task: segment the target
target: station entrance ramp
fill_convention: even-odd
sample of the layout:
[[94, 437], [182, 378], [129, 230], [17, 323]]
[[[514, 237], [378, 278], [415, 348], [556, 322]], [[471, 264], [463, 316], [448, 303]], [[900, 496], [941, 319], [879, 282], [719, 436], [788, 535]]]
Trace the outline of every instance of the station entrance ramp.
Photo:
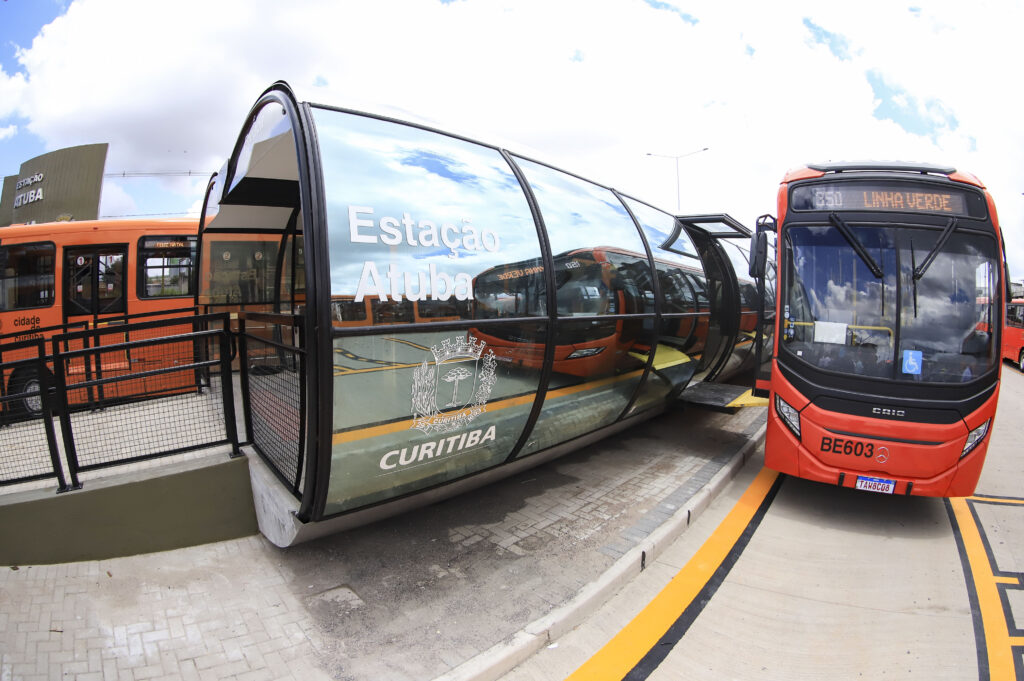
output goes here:
[[684, 389], [677, 400], [682, 403], [710, 410], [727, 413], [734, 413], [743, 407], [758, 406], [768, 406], [767, 398], [757, 397], [752, 394], [752, 390], [750, 386], [704, 382], [698, 382]]

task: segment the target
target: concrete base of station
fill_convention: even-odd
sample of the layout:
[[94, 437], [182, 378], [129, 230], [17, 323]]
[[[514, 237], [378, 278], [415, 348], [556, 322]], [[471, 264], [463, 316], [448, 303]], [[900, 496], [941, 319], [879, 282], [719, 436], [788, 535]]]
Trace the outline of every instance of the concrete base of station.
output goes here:
[[211, 451], [207, 456], [161, 466], [158, 474], [149, 468], [87, 480], [82, 489], [57, 494], [52, 487], [0, 494], [0, 565], [48, 564], [104, 559], [179, 548], [252, 535], [258, 531], [249, 478], [249, 460], [245, 457], [229, 458], [226, 452]]

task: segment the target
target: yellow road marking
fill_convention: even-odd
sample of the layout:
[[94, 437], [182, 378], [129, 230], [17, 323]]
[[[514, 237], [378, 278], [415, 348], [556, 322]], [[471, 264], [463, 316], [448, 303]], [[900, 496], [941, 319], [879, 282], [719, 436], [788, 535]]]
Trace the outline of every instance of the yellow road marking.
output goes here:
[[417, 349], [425, 351], [430, 350], [430, 348], [407, 340], [397, 338], [389, 337], [385, 337], [383, 340], [404, 344]]
[[965, 498], [950, 498], [949, 502], [953, 510], [970, 567], [981, 617], [989, 668], [989, 679], [1012, 679], [1016, 675], [1012, 647], [1024, 644], [1024, 638], [1010, 636], [998, 586], [998, 580], [994, 574], [981, 535]]
[[978, 495], [968, 497], [968, 500], [986, 503], [991, 503], [1003, 505], [1024, 505], [1024, 499], [1018, 499], [994, 497], [989, 497]]
[[777, 472], [763, 468], [719, 526], [687, 563], [654, 599], [625, 627], [590, 659], [568, 677], [567, 681], [620, 681], [658, 642], [709, 581], [739, 539], [764, 500], [778, 476]]

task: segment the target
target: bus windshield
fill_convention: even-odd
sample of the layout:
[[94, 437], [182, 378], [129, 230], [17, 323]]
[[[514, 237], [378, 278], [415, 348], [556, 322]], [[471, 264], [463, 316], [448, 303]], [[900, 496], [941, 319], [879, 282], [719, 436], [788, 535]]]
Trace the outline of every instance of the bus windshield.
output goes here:
[[[991, 236], [954, 230], [943, 244], [941, 228], [849, 224], [846, 230], [832, 223], [820, 225], [791, 225], [785, 233], [787, 271], [784, 275], [782, 350], [798, 360], [829, 371], [907, 382], [956, 383], [971, 381], [996, 366], [997, 350], [992, 340], [993, 325], [998, 323], [997, 245]], [[931, 256], [927, 269], [919, 267]]]

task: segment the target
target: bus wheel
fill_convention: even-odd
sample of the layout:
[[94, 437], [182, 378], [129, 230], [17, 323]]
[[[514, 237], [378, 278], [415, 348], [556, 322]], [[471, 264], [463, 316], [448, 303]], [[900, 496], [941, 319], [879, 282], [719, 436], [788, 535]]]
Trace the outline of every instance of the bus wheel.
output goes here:
[[32, 370], [14, 374], [10, 380], [8, 386], [8, 395], [14, 395], [28, 393], [32, 393], [14, 402], [14, 407], [17, 412], [35, 418], [41, 416], [43, 411], [43, 399], [41, 393], [42, 386], [38, 375]]
[[1019, 355], [1018, 362], [1018, 367], [1021, 372], [1024, 372], [1024, 348], [1022, 348]]

